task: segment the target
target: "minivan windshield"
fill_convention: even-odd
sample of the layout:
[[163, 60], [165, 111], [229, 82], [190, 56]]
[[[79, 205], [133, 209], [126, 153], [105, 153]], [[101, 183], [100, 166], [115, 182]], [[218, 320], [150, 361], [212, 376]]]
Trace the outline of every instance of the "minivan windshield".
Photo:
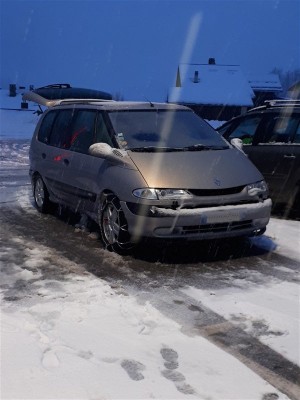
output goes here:
[[188, 151], [217, 150], [226, 149], [229, 147], [227, 142], [203, 120], [193, 112], [188, 110], [124, 110], [110, 111], [109, 116], [118, 142], [121, 148], [133, 151], [147, 152], [166, 151]]

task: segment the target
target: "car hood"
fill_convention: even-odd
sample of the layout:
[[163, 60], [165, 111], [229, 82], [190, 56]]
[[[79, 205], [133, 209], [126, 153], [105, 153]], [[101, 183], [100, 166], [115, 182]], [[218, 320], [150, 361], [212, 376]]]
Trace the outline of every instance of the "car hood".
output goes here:
[[227, 188], [240, 186], [255, 182], [263, 179], [262, 175], [257, 169], [241, 151], [234, 149], [228, 149], [224, 150], [197, 151], [144, 153], [128, 151], [131, 158], [149, 186], [153, 188], [167, 188], [206, 189]]

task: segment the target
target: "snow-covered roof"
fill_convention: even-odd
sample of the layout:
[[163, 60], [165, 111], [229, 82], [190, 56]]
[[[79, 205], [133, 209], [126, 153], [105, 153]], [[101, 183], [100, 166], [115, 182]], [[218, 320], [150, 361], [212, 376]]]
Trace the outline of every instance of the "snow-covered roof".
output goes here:
[[269, 91], [273, 92], [278, 91], [282, 91], [282, 86], [278, 75], [273, 73], [269, 73], [271, 74], [259, 75], [261, 76], [251, 75], [249, 77], [249, 83], [253, 90], [258, 91], [263, 91], [267, 92]]
[[240, 67], [236, 65], [230, 66], [226, 65], [206, 64], [180, 64], [178, 68], [176, 87], [172, 87], [169, 91], [168, 98], [169, 102], [188, 104], [222, 105], [237, 106], [253, 106], [253, 101], [254, 93], [248, 81], [242, 72]]

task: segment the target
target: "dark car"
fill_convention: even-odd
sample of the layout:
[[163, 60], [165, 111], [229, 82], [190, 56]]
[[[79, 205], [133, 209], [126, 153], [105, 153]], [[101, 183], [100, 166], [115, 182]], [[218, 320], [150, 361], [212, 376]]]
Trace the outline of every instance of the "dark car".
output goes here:
[[275, 100], [267, 102], [265, 105], [250, 110], [245, 114], [235, 118], [227, 122], [218, 128], [219, 133], [223, 135], [229, 141], [236, 138], [240, 139], [243, 145], [242, 149], [261, 172], [267, 182], [273, 203], [273, 212], [280, 211], [286, 216], [293, 216], [299, 217], [300, 201], [300, 101]]

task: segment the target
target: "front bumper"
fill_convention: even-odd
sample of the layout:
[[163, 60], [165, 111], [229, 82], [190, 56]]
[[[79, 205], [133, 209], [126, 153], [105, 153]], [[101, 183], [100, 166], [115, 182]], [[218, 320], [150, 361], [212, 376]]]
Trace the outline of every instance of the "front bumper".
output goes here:
[[258, 234], [264, 230], [269, 221], [272, 203], [271, 198], [258, 203], [234, 205], [187, 209], [174, 209], [153, 207], [153, 216], [145, 215], [138, 215], [130, 210], [125, 202], [120, 202], [128, 223], [128, 229], [133, 238], [137, 238], [144, 237], [174, 239], [183, 238], [193, 240], [223, 238], [238, 236], [248, 236]]

